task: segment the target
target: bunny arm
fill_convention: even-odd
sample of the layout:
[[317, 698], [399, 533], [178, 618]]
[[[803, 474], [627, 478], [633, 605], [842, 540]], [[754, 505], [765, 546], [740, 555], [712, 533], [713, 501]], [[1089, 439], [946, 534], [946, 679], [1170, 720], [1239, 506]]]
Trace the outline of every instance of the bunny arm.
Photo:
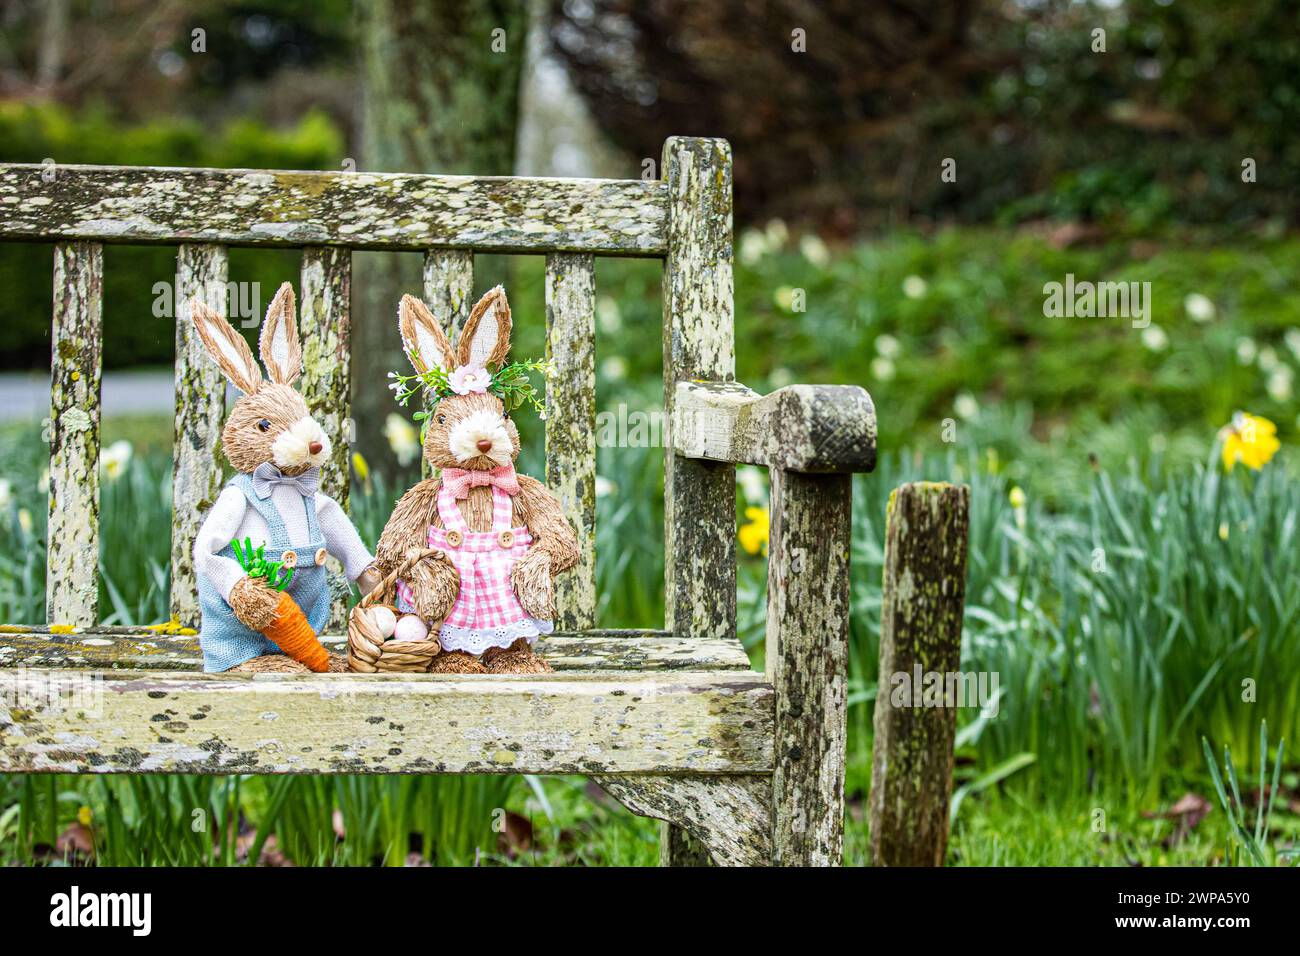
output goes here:
[[317, 493], [315, 499], [318, 525], [325, 542], [326, 551], [342, 563], [344, 572], [349, 581], [356, 582], [375, 560], [366, 547], [354, 525], [337, 502], [325, 494]]
[[574, 567], [580, 558], [580, 551], [577, 537], [560, 504], [541, 481], [526, 475], [517, 475], [520, 488], [520, 500], [517, 507], [533, 540], [529, 553], [539, 552], [547, 554], [550, 564], [550, 573], [554, 575]]
[[[411, 551], [427, 548], [429, 526], [436, 511], [436, 503], [440, 482], [439, 478], [427, 478], [412, 486], [397, 503], [380, 537], [376, 551], [375, 567], [384, 575], [397, 568]], [[427, 621], [441, 621], [451, 610], [460, 589], [459, 573], [449, 561], [425, 559], [412, 571], [410, 584], [416, 599], [417, 611]]]
[[244, 569], [232, 558], [224, 557], [217, 553], [226, 548], [237, 537], [248, 507], [243, 493], [236, 487], [227, 487], [221, 493], [200, 528], [194, 546], [194, 566], [198, 575], [206, 578], [214, 584], [223, 598], [229, 603], [232, 589], [245, 575]]
[[516, 563], [511, 572], [511, 583], [524, 610], [532, 617], [544, 620], [553, 620], [555, 616], [552, 581], [555, 575], [576, 565], [580, 556], [577, 538], [558, 501], [541, 482], [528, 476], [519, 475], [520, 492], [518, 505], [533, 540], [528, 552]]

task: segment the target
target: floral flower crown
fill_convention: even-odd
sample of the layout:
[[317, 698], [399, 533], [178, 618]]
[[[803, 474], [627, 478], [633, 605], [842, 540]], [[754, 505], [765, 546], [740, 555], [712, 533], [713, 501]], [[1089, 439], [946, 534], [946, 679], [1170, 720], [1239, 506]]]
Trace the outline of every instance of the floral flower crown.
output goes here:
[[[450, 372], [435, 364], [425, 372], [407, 375], [391, 371], [387, 376], [394, 381], [389, 385], [400, 405], [405, 406], [412, 396], [423, 395], [438, 400], [454, 395], [465, 395], [475, 393], [491, 393], [501, 400], [507, 412], [511, 412], [527, 403], [534, 408], [542, 419], [546, 417], [540, 394], [530, 381], [529, 374], [535, 372], [545, 377], [551, 370], [547, 362], [536, 360], [503, 364], [494, 372], [490, 372], [483, 366], [461, 366]], [[427, 411], [419, 411], [413, 417], [417, 422], [427, 418]]]

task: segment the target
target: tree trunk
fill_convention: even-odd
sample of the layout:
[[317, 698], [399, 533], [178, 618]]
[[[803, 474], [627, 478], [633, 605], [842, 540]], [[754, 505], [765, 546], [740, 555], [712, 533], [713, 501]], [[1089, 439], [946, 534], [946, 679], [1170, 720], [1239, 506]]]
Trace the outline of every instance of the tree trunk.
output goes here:
[[[357, 4], [361, 58], [360, 70], [363, 97], [362, 168], [373, 171], [493, 175], [510, 175], [514, 168], [520, 78], [528, 28], [527, 0], [497, 0], [473, 4], [439, 0], [366, 0]], [[355, 262], [356, 305], [353, 332], [353, 404], [357, 446], [372, 467], [391, 472], [394, 462], [382, 432], [386, 415], [398, 410], [387, 387], [386, 372], [406, 367], [396, 329], [396, 307], [402, 292], [419, 293], [421, 264], [416, 257], [382, 253], [358, 253]], [[414, 408], [399, 410], [408, 420]]]

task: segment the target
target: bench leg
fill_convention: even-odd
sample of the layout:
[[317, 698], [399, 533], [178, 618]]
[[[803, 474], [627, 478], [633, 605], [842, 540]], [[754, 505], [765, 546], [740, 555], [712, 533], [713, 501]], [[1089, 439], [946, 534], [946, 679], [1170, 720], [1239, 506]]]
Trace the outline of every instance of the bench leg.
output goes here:
[[849, 474], [812, 475], [772, 470], [766, 657], [767, 671], [776, 691], [775, 761], [773, 779], [773, 862], [782, 866], [839, 866], [842, 862], [846, 743], [851, 483]]
[[661, 831], [661, 865], [685, 865], [766, 866], [771, 860], [771, 777], [764, 775], [707, 775], [686, 776], [636, 775], [594, 778], [602, 789], [636, 814], [665, 821]]

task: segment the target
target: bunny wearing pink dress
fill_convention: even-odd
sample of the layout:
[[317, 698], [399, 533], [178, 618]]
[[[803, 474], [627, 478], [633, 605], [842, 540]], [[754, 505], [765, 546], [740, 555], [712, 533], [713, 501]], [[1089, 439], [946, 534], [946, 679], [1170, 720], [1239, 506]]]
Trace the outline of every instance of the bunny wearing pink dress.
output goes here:
[[433, 672], [540, 673], [552, 670], [531, 648], [539, 635], [550, 633], [554, 616], [552, 577], [576, 565], [579, 555], [577, 539], [558, 502], [539, 480], [515, 473], [514, 461], [520, 451], [519, 434], [500, 398], [490, 391], [491, 367], [501, 366], [508, 352], [512, 319], [504, 291], [499, 286], [485, 295], [471, 312], [455, 350], [422, 301], [408, 295], [402, 298], [398, 322], [407, 354], [417, 373], [426, 373], [434, 362], [447, 372], [448, 388], [431, 409], [423, 449], [427, 461], [441, 473], [416, 484], [400, 499], [384, 530], [377, 547], [376, 564], [387, 573], [414, 551], [431, 547], [442, 554], [424, 559], [398, 586], [398, 609], [415, 613], [435, 631], [444, 651], [433, 660]]

